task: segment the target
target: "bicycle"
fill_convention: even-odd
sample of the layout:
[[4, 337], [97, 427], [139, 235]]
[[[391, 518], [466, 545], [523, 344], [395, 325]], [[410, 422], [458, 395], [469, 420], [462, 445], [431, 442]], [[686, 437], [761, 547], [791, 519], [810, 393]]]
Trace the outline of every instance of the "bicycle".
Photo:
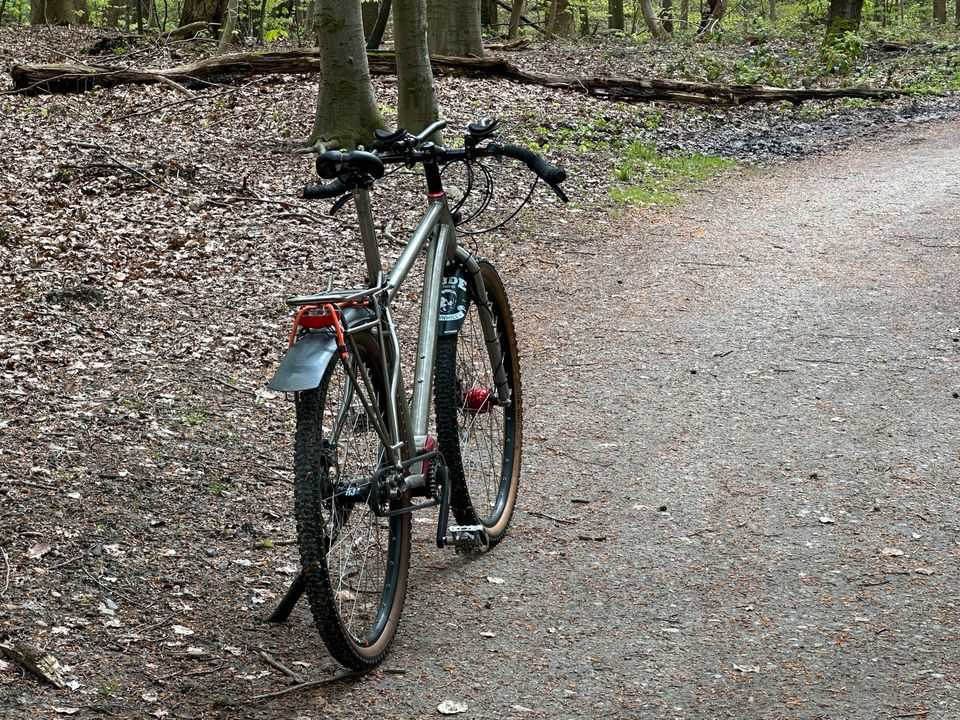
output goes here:
[[[451, 207], [443, 186], [442, 169], [455, 162], [467, 163], [469, 196], [477, 167], [491, 190], [492, 178], [482, 159], [519, 159], [566, 201], [559, 184], [567, 175], [526, 148], [491, 142], [497, 122], [487, 120], [469, 125], [462, 148], [443, 147], [426, 140], [447, 126], [440, 120], [418, 133], [377, 131], [372, 151], [326, 152], [317, 157], [317, 174], [332, 182], [304, 188], [303, 198], [336, 199], [334, 211], [352, 198], [356, 208], [367, 273], [367, 287], [292, 297], [286, 303], [297, 311], [287, 351], [268, 387], [295, 395], [296, 420], [294, 447], [294, 503], [302, 570], [268, 621], [284, 620], [305, 591], [316, 626], [331, 655], [343, 665], [360, 671], [381, 663], [397, 631], [408, 579], [412, 512], [438, 506], [437, 547], [455, 546], [458, 551], [485, 551], [501, 541], [512, 518], [519, 484], [522, 437], [522, 398], [519, 361], [513, 319], [504, 286], [494, 266], [458, 244], [455, 216], [463, 202]], [[390, 165], [423, 168], [428, 198], [427, 209], [392, 268], [385, 273], [378, 246], [369, 191]], [[426, 255], [417, 347], [409, 403], [391, 304], [422, 252]], [[436, 437], [429, 433], [431, 394], [434, 400]], [[448, 524], [452, 508], [456, 523]]]

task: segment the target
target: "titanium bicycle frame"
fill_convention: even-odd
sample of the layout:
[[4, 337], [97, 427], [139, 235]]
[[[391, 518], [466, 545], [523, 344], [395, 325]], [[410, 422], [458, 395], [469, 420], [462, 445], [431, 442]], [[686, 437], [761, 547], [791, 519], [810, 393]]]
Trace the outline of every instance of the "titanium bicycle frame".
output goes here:
[[[359, 381], [352, 373], [344, 406], [349, 405], [352, 392], [359, 392], [371, 421], [375, 422], [388, 456], [387, 467], [412, 470], [395, 491], [400, 493], [425, 486], [428, 477], [422, 472], [415, 472], [418, 460], [427, 460], [435, 454], [426, 448], [432, 400], [435, 356], [440, 329], [440, 298], [447, 259], [453, 259], [466, 270], [466, 279], [477, 307], [500, 403], [507, 404], [511, 401], [496, 325], [476, 258], [456, 241], [456, 229], [444, 191], [430, 192], [427, 209], [390, 272], [384, 275], [368, 189], [352, 190], [361, 235], [369, 289], [344, 295], [335, 291], [291, 298], [286, 302], [292, 307], [368, 299], [373, 313], [342, 311], [347, 324], [343, 329], [344, 337], [378, 327], [376, 338], [380, 345], [383, 377], [387, 379], [387, 427], [382, 427], [377, 410], [369, 406], [369, 399], [374, 397], [369, 377], [362, 363], [355, 363]], [[425, 248], [426, 258], [412, 397], [408, 405], [400, 365], [399, 343], [390, 311], [390, 304], [408, 277], [418, 257]], [[337, 352], [337, 339], [328, 333], [308, 333], [295, 341], [268, 386], [283, 391], [309, 390], [317, 387], [329, 362]], [[326, 341], [310, 341], [320, 346], [304, 352], [294, 352], [299, 344], [314, 335], [326, 336]], [[444, 334], [459, 331], [463, 317], [451, 327], [445, 324]], [[304, 364], [312, 366], [305, 383], [302, 377]], [[406, 428], [405, 437], [400, 437], [400, 427]]]

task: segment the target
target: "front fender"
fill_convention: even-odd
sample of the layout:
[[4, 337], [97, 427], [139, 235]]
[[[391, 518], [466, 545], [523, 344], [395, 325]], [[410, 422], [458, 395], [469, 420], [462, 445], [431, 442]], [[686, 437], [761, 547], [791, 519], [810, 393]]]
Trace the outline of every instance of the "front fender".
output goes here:
[[[282, 392], [294, 392], [314, 389], [319, 386], [328, 365], [337, 352], [337, 337], [331, 328], [301, 334], [296, 341], [286, 352], [274, 375], [266, 386], [272, 390]], [[368, 310], [359, 308], [347, 308], [342, 315], [348, 326], [372, 319], [374, 314]]]

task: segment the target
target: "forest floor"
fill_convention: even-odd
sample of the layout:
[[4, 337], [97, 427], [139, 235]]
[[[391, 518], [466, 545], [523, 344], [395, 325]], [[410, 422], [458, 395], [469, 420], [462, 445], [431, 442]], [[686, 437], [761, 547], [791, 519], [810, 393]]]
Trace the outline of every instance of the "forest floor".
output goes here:
[[[410, 594], [396, 646], [383, 668], [364, 678], [273, 699], [259, 697], [289, 685], [265, 653], [310, 680], [339, 676], [301, 606], [282, 627], [261, 622], [298, 570], [290, 500], [291, 405], [264, 387], [283, 351], [290, 320], [282, 298], [360, 274], [352, 219], [294, 197], [312, 179], [310, 158], [288, 152], [310, 129], [317, 88], [313, 78], [270, 76], [235, 87], [212, 87], [192, 102], [168, 86], [122, 87], [80, 95], [0, 97], [0, 513], [0, 639], [31, 643], [59, 659], [67, 685], [56, 691], [0, 656], [0, 718], [281, 718], [430, 717], [444, 698], [466, 701], [466, 717], [628, 717], [953, 718], [960, 712], [957, 642], [958, 335], [956, 272], [957, 97], [720, 108], [605, 103], [560, 90], [456, 78], [438, 80], [441, 110], [454, 130], [496, 111], [506, 141], [532, 142], [569, 171], [567, 207], [542, 188], [514, 226], [474, 241], [505, 275], [519, 324], [528, 404], [523, 493], [511, 536], [495, 552], [471, 562], [429, 548], [430, 517], [417, 522]], [[633, 141], [735, 159], [741, 164], [687, 191], [685, 204], [673, 209], [624, 207], [611, 199], [626, 148]], [[72, 31], [0, 28], [0, 62], [9, 64], [77, 58], [92, 36]], [[641, 53], [535, 46], [509, 56], [513, 62], [601, 71], [612, 56], [620, 75], [666, 66]], [[423, 202], [401, 175], [379, 187], [384, 232], [400, 238]], [[146, 45], [120, 58], [145, 67], [184, 61], [195, 47]], [[380, 103], [395, 105], [395, 85], [387, 78], [374, 81]], [[520, 191], [508, 173], [504, 196]]]

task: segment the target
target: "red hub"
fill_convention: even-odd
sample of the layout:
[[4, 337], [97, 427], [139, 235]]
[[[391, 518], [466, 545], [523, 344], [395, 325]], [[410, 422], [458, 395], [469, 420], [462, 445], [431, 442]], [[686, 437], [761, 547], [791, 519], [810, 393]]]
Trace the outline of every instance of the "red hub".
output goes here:
[[466, 392], [463, 399], [463, 406], [465, 411], [476, 414], [489, 412], [493, 406], [493, 391], [487, 388], [474, 388]]

